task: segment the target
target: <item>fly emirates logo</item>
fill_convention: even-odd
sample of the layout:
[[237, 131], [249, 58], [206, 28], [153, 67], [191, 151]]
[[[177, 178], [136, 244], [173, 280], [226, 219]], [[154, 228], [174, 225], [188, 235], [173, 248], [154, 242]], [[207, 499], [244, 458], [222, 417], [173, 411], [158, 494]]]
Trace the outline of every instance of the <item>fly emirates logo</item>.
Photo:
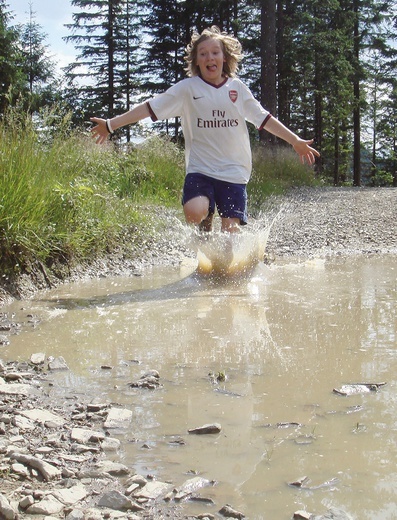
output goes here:
[[226, 128], [237, 127], [239, 123], [237, 119], [230, 119], [226, 118], [226, 111], [218, 110], [212, 110], [212, 118], [210, 119], [197, 118], [197, 127], [205, 129], [208, 128]]

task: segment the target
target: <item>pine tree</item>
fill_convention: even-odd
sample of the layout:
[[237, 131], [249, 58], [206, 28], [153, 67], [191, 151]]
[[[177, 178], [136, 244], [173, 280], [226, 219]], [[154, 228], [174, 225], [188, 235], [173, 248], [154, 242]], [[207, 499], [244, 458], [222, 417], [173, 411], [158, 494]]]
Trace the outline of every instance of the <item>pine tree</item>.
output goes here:
[[[270, 112], [276, 115], [277, 111], [276, 70], [277, 70], [276, 55], [276, 36], [277, 32], [276, 27], [276, 0], [261, 0], [261, 40], [260, 44], [261, 54], [261, 100], [262, 105], [267, 107]], [[269, 143], [276, 144], [276, 138], [264, 130], [261, 133], [260, 139]]]
[[136, 55], [139, 43], [139, 35], [136, 28], [136, 24], [138, 20], [140, 2], [136, 0], [72, 0], [72, 6], [80, 9], [73, 14], [74, 23], [67, 25], [72, 34], [65, 39], [73, 42], [79, 53], [75, 62], [66, 68], [66, 75], [69, 80], [69, 96], [75, 103], [77, 95], [80, 108], [80, 118], [84, 119], [93, 114], [102, 114], [108, 118], [125, 111], [126, 105], [130, 107], [132, 96], [132, 86], [138, 81], [134, 78], [137, 60]]
[[0, 113], [3, 113], [10, 101], [14, 100], [18, 96], [23, 84], [23, 75], [20, 68], [21, 62], [21, 57], [18, 46], [18, 33], [16, 29], [10, 26], [10, 22], [12, 18], [10, 13], [7, 9], [8, 7], [4, 0], [0, 0]]
[[35, 112], [39, 108], [47, 103], [52, 94], [52, 88], [50, 84], [55, 78], [55, 64], [48, 51], [48, 47], [45, 43], [47, 35], [43, 33], [42, 28], [35, 20], [35, 14], [32, 9], [32, 4], [30, 4], [29, 19], [27, 23], [20, 26], [19, 44], [21, 49], [22, 61], [22, 69], [26, 83], [26, 92], [25, 96], [31, 112]]
[[363, 41], [363, 62], [368, 78], [364, 86], [366, 103], [363, 112], [363, 123], [365, 134], [371, 134], [371, 141], [367, 145], [371, 150], [371, 166], [369, 170], [370, 181], [372, 185], [396, 183], [396, 91], [397, 77], [396, 68], [397, 60], [396, 35], [393, 29], [392, 4], [387, 2], [375, 2], [371, 10], [366, 11], [368, 20]]

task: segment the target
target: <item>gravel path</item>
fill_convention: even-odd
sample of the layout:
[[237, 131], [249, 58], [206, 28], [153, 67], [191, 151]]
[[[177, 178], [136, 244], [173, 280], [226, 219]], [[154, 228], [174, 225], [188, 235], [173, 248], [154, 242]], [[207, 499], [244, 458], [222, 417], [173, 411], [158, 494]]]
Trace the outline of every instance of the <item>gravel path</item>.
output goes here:
[[272, 257], [298, 256], [303, 257], [378, 253], [376, 254], [397, 253], [397, 188], [305, 188], [292, 190], [287, 196], [274, 199], [265, 211], [275, 218], [268, 240], [267, 253]]

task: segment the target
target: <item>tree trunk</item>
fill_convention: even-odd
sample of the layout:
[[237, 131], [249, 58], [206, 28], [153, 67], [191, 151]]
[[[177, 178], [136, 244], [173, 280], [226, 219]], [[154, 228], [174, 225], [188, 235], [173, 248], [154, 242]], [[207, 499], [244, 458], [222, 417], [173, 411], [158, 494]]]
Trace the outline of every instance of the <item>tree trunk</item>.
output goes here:
[[356, 73], [354, 79], [354, 83], [353, 87], [354, 91], [354, 97], [355, 103], [353, 117], [353, 145], [354, 149], [353, 154], [353, 186], [361, 186], [361, 144], [360, 142], [361, 136], [360, 102], [360, 89], [359, 66], [360, 62], [359, 51], [360, 46], [359, 35], [359, 0], [353, 0], [353, 10], [355, 14], [354, 27], [354, 53], [356, 61]]
[[333, 178], [333, 184], [338, 187], [340, 181], [339, 176], [340, 155], [339, 146], [339, 126], [340, 125], [336, 124], [334, 130], [334, 157]]
[[[262, 0], [261, 3], [261, 100], [261, 104], [275, 116], [277, 115], [276, 104], [277, 97], [276, 88], [276, 0]], [[272, 144], [276, 144], [276, 138], [272, 135], [264, 130], [260, 131], [260, 141]]]
[[285, 26], [285, 14], [288, 13], [289, 5], [289, 1], [287, 2], [278, 2], [277, 7], [277, 31], [276, 50], [278, 59], [277, 60], [277, 67], [278, 83], [277, 87], [278, 109], [278, 117], [286, 126], [290, 126], [289, 88], [288, 75], [289, 71], [287, 70], [285, 56], [285, 36], [284, 32]]

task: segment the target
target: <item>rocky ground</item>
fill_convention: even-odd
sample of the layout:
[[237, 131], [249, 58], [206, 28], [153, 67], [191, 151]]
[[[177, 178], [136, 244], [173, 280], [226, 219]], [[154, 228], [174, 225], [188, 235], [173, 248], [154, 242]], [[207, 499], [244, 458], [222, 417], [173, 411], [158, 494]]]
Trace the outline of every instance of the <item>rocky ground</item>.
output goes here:
[[[39, 354], [23, 363], [0, 361], [0, 518], [13, 520], [21, 518], [65, 518], [69, 520], [190, 518], [184, 514], [184, 504], [191, 499], [203, 503], [203, 514], [194, 518], [215, 518], [205, 512], [207, 501], [204, 490], [214, 484], [198, 476], [188, 477], [182, 486], [175, 489], [171, 482], [159, 482], [149, 475], [133, 475], [127, 467], [114, 461], [120, 442], [112, 436], [113, 427], [123, 425], [125, 410], [103, 403], [84, 402], [78, 399], [60, 403], [50, 400], [51, 370], [65, 369], [62, 359], [46, 359]], [[324, 188], [293, 190], [288, 196], [269, 200], [260, 218], [272, 223], [267, 249], [267, 261], [275, 262], [289, 258], [306, 258], [318, 256], [397, 253], [397, 188], [367, 189]], [[71, 277], [122, 274], [136, 271], [143, 272], [148, 265], [174, 263], [187, 252], [185, 242], [178, 240], [178, 225], [172, 228], [173, 238], [162, 236], [145, 259], [129, 260], [117, 255], [71, 273]], [[12, 293], [4, 291], [4, 297], [32, 295], [39, 288], [58, 283], [55, 275], [40, 268], [14, 285]], [[294, 518], [317, 520], [329, 518], [346, 520], [351, 517], [343, 511], [331, 511], [324, 517], [302, 511], [295, 513]], [[0, 334], [4, 340], [19, 326], [0, 310]], [[219, 518], [245, 518], [244, 514], [225, 504], [219, 510]], [[136, 384], [156, 384], [156, 374], [148, 374], [148, 380]]]

